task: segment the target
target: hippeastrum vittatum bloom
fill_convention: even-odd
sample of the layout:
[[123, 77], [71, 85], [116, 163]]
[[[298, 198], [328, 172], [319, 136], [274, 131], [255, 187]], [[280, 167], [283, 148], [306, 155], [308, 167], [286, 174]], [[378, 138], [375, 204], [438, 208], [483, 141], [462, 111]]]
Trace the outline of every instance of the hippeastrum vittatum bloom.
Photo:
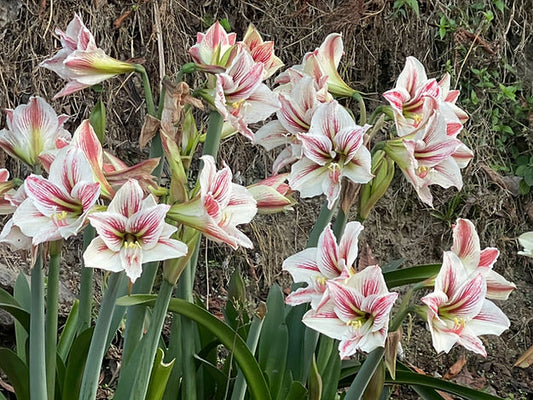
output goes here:
[[41, 97], [36, 96], [30, 98], [28, 104], [20, 105], [13, 110], [7, 109], [7, 113], [6, 117], [7, 129], [0, 130], [0, 147], [13, 157], [18, 158], [30, 166], [35, 166], [40, 163], [39, 155], [49, 152], [54, 153], [58, 148], [66, 145], [71, 139], [70, 133], [63, 128], [63, 124], [69, 118], [64, 115], [57, 116], [53, 108]]
[[72, 146], [68, 146], [60, 150], [51, 166], [48, 178], [32, 174], [24, 180], [24, 189], [27, 197], [18, 207], [13, 216], [13, 224], [20, 228], [23, 234], [32, 238], [33, 245], [69, 237], [78, 233], [85, 225], [88, 214], [100, 196], [100, 184], [95, 182], [89, 164], [82, 151]]
[[118, 190], [105, 212], [94, 212], [89, 217], [90, 224], [95, 227], [98, 235], [90, 244], [83, 255], [86, 267], [103, 269], [113, 272], [119, 272], [124, 270], [132, 283], [141, 276], [143, 263], [181, 257], [187, 254], [187, 246], [182, 242], [170, 237], [178, 228], [165, 222], [165, 217], [170, 206], [165, 204], [157, 204], [154, 196], [150, 194], [143, 200], [143, 190], [137, 181], [129, 180]]
[[498, 249], [491, 247], [480, 250], [480, 244], [479, 237], [472, 222], [466, 219], [459, 218], [453, 228], [453, 244], [451, 251], [457, 255], [462, 262], [467, 271], [472, 274], [477, 273], [481, 273], [486, 280], [487, 288], [486, 298], [501, 300], [506, 300], [510, 294], [517, 286], [513, 283], [508, 281], [498, 273], [493, 270], [493, 266], [500, 254]]
[[251, 193], [257, 204], [258, 213], [266, 214], [270, 214], [292, 209], [292, 207], [296, 202], [290, 195], [292, 192], [289, 185], [285, 182], [288, 176], [288, 173], [271, 176], [247, 187], [247, 190]]
[[427, 319], [433, 342], [434, 349], [438, 352], [449, 352], [456, 343], [463, 346], [468, 350], [486, 356], [486, 350], [479, 336], [488, 334], [499, 335], [510, 327], [510, 322], [503, 312], [492, 302], [486, 299], [487, 285], [482, 273], [478, 272], [472, 273], [466, 269], [461, 260], [453, 251], [444, 252], [443, 265], [435, 280], [434, 292], [429, 294], [420, 300], [427, 306]]
[[279, 109], [279, 102], [276, 94], [269, 89], [262, 81], [264, 65], [254, 61], [251, 55], [245, 50], [238, 54], [225, 72], [216, 74], [216, 83], [214, 95], [214, 105], [220, 113], [232, 126], [236, 130], [252, 141], [254, 140], [254, 135], [248, 125], [264, 120]]
[[328, 201], [328, 208], [332, 208], [340, 194], [342, 177], [345, 177], [355, 183], [366, 183], [372, 179], [371, 168], [371, 158], [369, 150], [363, 145], [363, 138], [370, 125], [358, 126], [347, 111], [335, 101], [321, 104], [313, 115], [309, 132], [298, 136], [302, 143], [304, 157], [292, 165], [289, 181], [291, 188], [300, 191], [301, 197], [312, 197], [324, 193]]
[[[450, 77], [447, 73], [439, 83], [434, 79], [428, 79], [423, 65], [414, 57], [408, 57], [404, 68], [398, 78], [395, 88], [387, 91], [383, 95], [391, 105], [394, 115], [399, 136], [404, 136], [409, 134], [435, 112], [441, 113], [447, 116], [448, 132], [458, 132], [469, 116], [455, 104], [459, 95], [459, 90], [450, 91]], [[429, 109], [423, 105], [428, 97], [436, 100]]]
[[305, 314], [302, 322], [309, 327], [329, 337], [340, 340], [339, 347], [340, 358], [345, 358], [355, 354], [358, 349], [364, 352], [370, 352], [378, 347], [384, 347], [387, 335], [390, 312], [393, 305], [398, 296], [397, 292], [389, 292], [380, 267], [376, 265], [368, 267], [345, 280], [331, 280], [326, 283], [327, 290], [322, 301], [318, 306], [316, 310], [312, 309]]
[[[433, 113], [424, 123], [408, 135], [395, 139], [386, 142], [385, 151], [398, 165], [408, 180], [414, 187], [421, 201], [431, 206], [434, 199], [428, 186], [436, 184], [446, 189], [453, 186], [461, 190], [463, 183], [460, 169], [466, 167], [473, 156], [473, 152], [457, 138], [457, 132], [451, 136], [447, 129], [447, 117], [441, 113]], [[425, 104], [430, 108], [436, 103], [435, 99], [427, 98]]]
[[223, 72], [233, 60], [239, 49], [235, 44], [236, 40], [236, 33], [227, 33], [220, 23], [217, 21], [204, 33], [197, 33], [197, 43], [189, 49], [189, 53], [199, 69], [213, 73]]
[[200, 194], [187, 202], [174, 204], [168, 214], [169, 218], [200, 231], [207, 237], [219, 243], [225, 243], [236, 249], [240, 246], [248, 248], [254, 247], [251, 240], [237, 228], [237, 225], [249, 223], [257, 212], [257, 204], [251, 193], [245, 187], [231, 182], [233, 175], [230, 169], [227, 165], [217, 172], [215, 162], [212, 156], [206, 155], [200, 158], [204, 164], [199, 178], [200, 184]]
[[330, 225], [326, 227], [320, 236], [317, 247], [308, 248], [287, 258], [283, 263], [282, 269], [290, 273], [295, 283], [307, 283], [306, 287], [299, 288], [287, 296], [286, 303], [292, 306], [310, 302], [313, 309], [317, 308], [326, 290], [326, 283], [331, 280], [348, 278], [355, 273], [355, 263], [358, 253], [357, 239], [364, 227], [358, 222], [349, 222], [346, 226], [344, 233], [338, 244]]
[[67, 81], [67, 85], [58, 93], [54, 97], [54, 99], [65, 96], [90, 86], [95, 85], [114, 76], [119, 74], [133, 72], [135, 68], [134, 64], [120, 61], [113, 58], [105, 54], [103, 50], [97, 47], [94, 37], [84, 24], [79, 15], [75, 14], [74, 19], [68, 24], [66, 32], [56, 28], [56, 34], [60, 37], [62, 48], [54, 56], [43, 61], [40, 66], [53, 71], [63, 79]]

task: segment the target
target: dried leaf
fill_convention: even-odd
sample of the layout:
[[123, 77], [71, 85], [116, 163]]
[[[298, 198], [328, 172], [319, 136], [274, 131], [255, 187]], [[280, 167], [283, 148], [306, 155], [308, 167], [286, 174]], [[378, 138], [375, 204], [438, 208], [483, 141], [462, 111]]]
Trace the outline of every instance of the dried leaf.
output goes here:
[[396, 365], [396, 361], [398, 353], [398, 349], [402, 335], [402, 331], [401, 328], [397, 330], [388, 334], [385, 345], [385, 364], [392, 378], [395, 379]]
[[156, 118], [152, 116], [147, 114], [143, 125], [141, 131], [139, 138], [139, 145], [142, 150], [149, 142], [150, 142], [157, 132], [161, 126], [161, 122]]
[[360, 271], [364, 270], [367, 266], [377, 265], [378, 263], [372, 252], [368, 243], [362, 243], [362, 244], [359, 256], [358, 271]]
[[523, 368], [527, 368], [533, 364], [533, 346], [529, 348], [522, 354], [514, 365], [516, 367]]
[[444, 376], [443, 379], [449, 380], [455, 377], [456, 376], [461, 372], [463, 368], [466, 363], [466, 357], [462, 354], [459, 359], [451, 366]]
[[506, 190], [510, 191], [512, 194], [513, 190], [512, 189], [502, 176], [492, 169], [487, 165], [481, 162], [480, 167], [487, 175], [491, 181], [503, 189]]
[[203, 105], [201, 101], [190, 95], [190, 89], [186, 82], [182, 82], [176, 83], [167, 78], [163, 79], [163, 85], [165, 89], [165, 94], [164, 105], [161, 118], [161, 128], [171, 136], [177, 143], [181, 143], [181, 130], [179, 126], [183, 119], [184, 115], [184, 111], [183, 110], [186, 104], [189, 104], [200, 109], [203, 109]]

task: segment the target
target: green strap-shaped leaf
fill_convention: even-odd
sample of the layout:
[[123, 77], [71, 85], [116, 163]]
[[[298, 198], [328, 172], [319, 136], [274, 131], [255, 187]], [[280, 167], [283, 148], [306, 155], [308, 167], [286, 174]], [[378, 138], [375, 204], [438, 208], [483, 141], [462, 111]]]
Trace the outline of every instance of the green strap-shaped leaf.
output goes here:
[[394, 381], [387, 373], [386, 382], [389, 383], [415, 385], [419, 387], [425, 387], [443, 391], [460, 396], [464, 399], [469, 400], [503, 400], [499, 397], [473, 389], [456, 384], [451, 382], [406, 370], [403, 368], [396, 372], [396, 378]]
[[351, 385], [346, 395], [345, 400], [360, 400], [362, 397], [368, 385], [380, 363], [384, 354], [384, 347], [378, 347], [367, 355], [366, 359], [363, 363]]
[[9, 381], [13, 387], [18, 400], [30, 400], [29, 385], [29, 373], [28, 368], [24, 362], [19, 358], [15, 352], [5, 348], [0, 348], [0, 368], [7, 376]]
[[21, 306], [15, 298], [6, 291], [0, 288], [0, 308], [3, 309], [12, 315], [24, 328], [29, 333], [30, 317], [29, 312]]
[[[243, 371], [247, 380], [252, 398], [259, 400], [270, 400], [271, 396], [265, 379], [262, 372], [253, 355], [249, 350], [243, 339], [233, 330], [223, 322], [205, 310], [198, 306], [181, 299], [171, 299], [169, 304], [168, 311], [180, 314], [211, 330], [228, 350], [233, 351], [233, 356]], [[150, 295], [136, 295], [119, 298], [116, 305], [126, 306], [140, 304], [154, 305], [156, 296]]]
[[79, 393], [88, 352], [93, 333], [94, 328], [92, 327], [82, 332], [74, 341], [71, 347], [66, 364], [65, 377], [62, 386], [62, 394], [63, 399], [78, 399]]
[[58, 343], [57, 350], [58, 354], [65, 363], [69, 352], [75, 337], [77, 330], [78, 319], [79, 311], [79, 300], [76, 299], [73, 304], [66, 321]]
[[441, 264], [430, 264], [426, 265], [421, 265], [403, 269], [383, 273], [385, 280], [389, 289], [400, 286], [421, 282], [438, 274]]
[[[22, 272], [20, 272], [16, 280], [14, 288], [14, 294], [13, 296], [23, 309], [29, 310], [31, 306], [31, 292], [26, 275]], [[23, 360], [27, 360], [26, 353], [26, 345], [28, 337], [28, 333], [18, 320], [15, 323], [16, 349], [18, 356]]]
[[159, 348], [157, 351], [153, 369], [150, 377], [150, 381], [147, 392], [146, 398], [152, 400], [161, 400], [163, 396], [168, 380], [175, 362], [175, 359], [168, 363], [163, 362], [164, 354], [163, 350]]

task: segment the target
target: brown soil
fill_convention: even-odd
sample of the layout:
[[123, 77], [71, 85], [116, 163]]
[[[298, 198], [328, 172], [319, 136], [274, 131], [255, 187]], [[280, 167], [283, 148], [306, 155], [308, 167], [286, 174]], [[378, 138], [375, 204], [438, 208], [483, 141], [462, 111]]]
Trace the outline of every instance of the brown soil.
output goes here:
[[[420, 17], [404, 4], [405, 15], [394, 13], [393, 2], [382, 0], [294, 0], [240, 1], [142, 0], [132, 1], [96, 0], [82, 4], [73, 0], [0, 0], [0, 107], [14, 108], [35, 94], [50, 99], [65, 84], [51, 72], [38, 67], [39, 62], [57, 50], [58, 42], [53, 33], [54, 27], [65, 27], [75, 11], [80, 13], [101, 47], [109, 54], [119, 59], [144, 60], [154, 88], [158, 88], [160, 66], [169, 75], [175, 75], [182, 64], [190, 61], [186, 50], [194, 43], [197, 31], [204, 31], [208, 20], [227, 18], [239, 38], [252, 21], [266, 39], [275, 40], [278, 54], [287, 66], [298, 63], [304, 53], [317, 47], [329, 32], [342, 32], [345, 45], [342, 72], [349, 84], [368, 93], [368, 106], [371, 110], [382, 101], [379, 94], [392, 87], [407, 55], [413, 55], [424, 63], [431, 77], [441, 75], [446, 65], [455, 78], [468, 76], [472, 68], [490, 67], [501, 72], [502, 82], [523, 82], [524, 95], [532, 95], [531, 3], [526, 0], [512, 2], [503, 14], [493, 7], [493, 1], [481, 0], [478, 8], [455, 0], [444, 2], [437, 0], [419, 1]], [[411, 187], [398, 173], [389, 191], [366, 222], [361, 245], [368, 244], [381, 265], [402, 257], [408, 265], [439, 261], [451, 244], [451, 225], [458, 216], [475, 221], [483, 246], [496, 246], [502, 253], [494, 269], [518, 285], [509, 300], [499, 304], [511, 320], [511, 328], [499, 338], [486, 338], [488, 355], [485, 359], [455, 347], [448, 355], [436, 356], [431, 346], [429, 333], [418, 319], [403, 330], [412, 332], [410, 339], [405, 335], [403, 343], [406, 360], [430, 375], [441, 376], [464, 354], [468, 360], [455, 380], [472, 386], [484, 388], [505, 398], [526, 399], [533, 395], [533, 367], [523, 369], [512, 367], [517, 358], [533, 344], [533, 285], [532, 262], [517, 255], [517, 236], [533, 228], [533, 204], [531, 195], [515, 196], [486, 172], [481, 165], [500, 164], [504, 156], [495, 149], [495, 135], [487, 121], [479, 118], [481, 108], [473, 106], [468, 110], [472, 117], [462, 138], [476, 153], [476, 158], [463, 173], [465, 185], [455, 206], [456, 191], [435, 189], [435, 209], [431, 210], [420, 203]], [[244, 271], [252, 304], [265, 299], [269, 287], [277, 281], [287, 288], [290, 281], [281, 271], [281, 263], [287, 256], [303, 249], [320, 206], [319, 200], [304, 200], [294, 207], [294, 211], [275, 216], [260, 216], [245, 230], [254, 240], [255, 250], [231, 252], [227, 248], [209, 243], [201, 250], [197, 290], [204, 297], [208, 291], [214, 308], [223, 299], [230, 274], [237, 267]], [[101, 95], [87, 90], [51, 103], [57, 112], [71, 115], [66, 127], [72, 130], [89, 115], [96, 101], [101, 97], [108, 110], [107, 148], [122, 158], [133, 161], [147, 156], [138, 149], [137, 140], [143, 120], [142, 91], [137, 77], [129, 76], [106, 81]], [[221, 155], [246, 185], [267, 174], [275, 155], [254, 147], [238, 135], [224, 142]], [[72, 291], [77, 294], [79, 248], [65, 264], [62, 277]], [[455, 20], [458, 25], [441, 40], [437, 34], [442, 14]], [[489, 30], [473, 23], [478, 13], [492, 9], [495, 17]], [[24, 176], [24, 168], [0, 154], [0, 165], [6, 165], [14, 176]], [[3, 263], [21, 269], [21, 258], [1, 248]], [[531, 156], [532, 128], [525, 125], [523, 134]], [[410, 392], [401, 389], [392, 395], [396, 399], [417, 398]], [[160, 28], [153, 22], [156, 10], [162, 20]], [[158, 43], [164, 47], [164, 55], [158, 54]], [[503, 69], [502, 59], [513, 68]], [[490, 106], [481, 96], [481, 105]], [[209, 290], [206, 284], [206, 270], [209, 278]]]

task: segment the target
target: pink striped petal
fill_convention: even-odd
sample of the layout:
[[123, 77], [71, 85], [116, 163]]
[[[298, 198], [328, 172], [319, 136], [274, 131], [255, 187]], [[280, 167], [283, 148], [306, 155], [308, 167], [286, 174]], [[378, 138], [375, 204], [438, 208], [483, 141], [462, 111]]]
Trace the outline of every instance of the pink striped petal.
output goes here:
[[121, 263], [127, 275], [132, 283], [133, 283], [141, 276], [142, 272], [143, 256], [143, 252], [140, 246], [123, 246], [119, 252], [120, 258]]
[[481, 274], [477, 274], [474, 278], [464, 282], [462, 286], [458, 288], [451, 298], [446, 306], [440, 308], [441, 312], [445, 311], [450, 314], [464, 318], [470, 318], [478, 314], [481, 308], [486, 295], [486, 284], [485, 280]]
[[300, 135], [299, 137], [302, 142], [303, 148], [304, 153], [307, 158], [322, 166], [324, 166], [326, 163], [335, 158], [335, 153], [332, 148], [332, 141], [327, 136], [319, 135], [308, 134], [304, 135]]
[[127, 218], [129, 218], [140, 210], [143, 197], [143, 192], [138, 182], [138, 181], [129, 179], [120, 190], [118, 190], [108, 207], [108, 212], [119, 214]]
[[323, 193], [323, 182], [328, 179], [328, 175], [329, 171], [327, 167], [323, 167], [306, 158], [304, 158], [292, 165], [291, 172], [289, 179], [289, 184], [291, 188], [300, 192], [301, 197], [311, 197], [319, 195]]
[[503, 276], [492, 270], [488, 270], [485, 276], [487, 287], [487, 292], [486, 297], [491, 299], [500, 300], [507, 300], [512, 291], [516, 289], [516, 285], [513, 283], [505, 279]]
[[148, 250], [153, 248], [157, 243], [162, 233], [164, 227], [166, 214], [170, 208], [170, 205], [160, 204], [158, 206], [140, 211], [129, 218], [126, 225], [126, 231], [134, 235], [138, 240], [142, 242], [142, 247]]
[[471, 271], [475, 270], [480, 263], [480, 255], [481, 255], [479, 239], [475, 227], [471, 221], [464, 219], [458, 219], [453, 229], [453, 244], [451, 249], [461, 260], [467, 269]]
[[124, 216], [119, 214], [108, 212], [97, 212], [88, 216], [90, 222], [106, 245], [111, 251], [118, 252], [122, 248], [126, 231], [127, 218]]
[[317, 247], [317, 256], [318, 254], [317, 263], [318, 267], [322, 274], [328, 279], [337, 278], [343, 270], [339, 265], [339, 250], [335, 236], [331, 228], [331, 224], [329, 224], [320, 235]]
[[358, 222], [352, 221], [347, 224], [339, 244], [339, 258], [345, 260], [345, 265], [349, 268], [353, 266], [357, 257], [358, 253], [358, 239], [359, 235], [365, 227]]
[[411, 94], [411, 97], [414, 97], [417, 89], [427, 81], [427, 77], [424, 66], [414, 57], [407, 57], [405, 66], [398, 78], [396, 86], [404, 88]]
[[84, 266], [88, 268], [97, 268], [106, 270], [112, 272], [120, 272], [124, 269], [121, 263], [119, 253], [109, 249], [105, 243], [100, 237], [95, 237], [91, 242], [83, 254]]

